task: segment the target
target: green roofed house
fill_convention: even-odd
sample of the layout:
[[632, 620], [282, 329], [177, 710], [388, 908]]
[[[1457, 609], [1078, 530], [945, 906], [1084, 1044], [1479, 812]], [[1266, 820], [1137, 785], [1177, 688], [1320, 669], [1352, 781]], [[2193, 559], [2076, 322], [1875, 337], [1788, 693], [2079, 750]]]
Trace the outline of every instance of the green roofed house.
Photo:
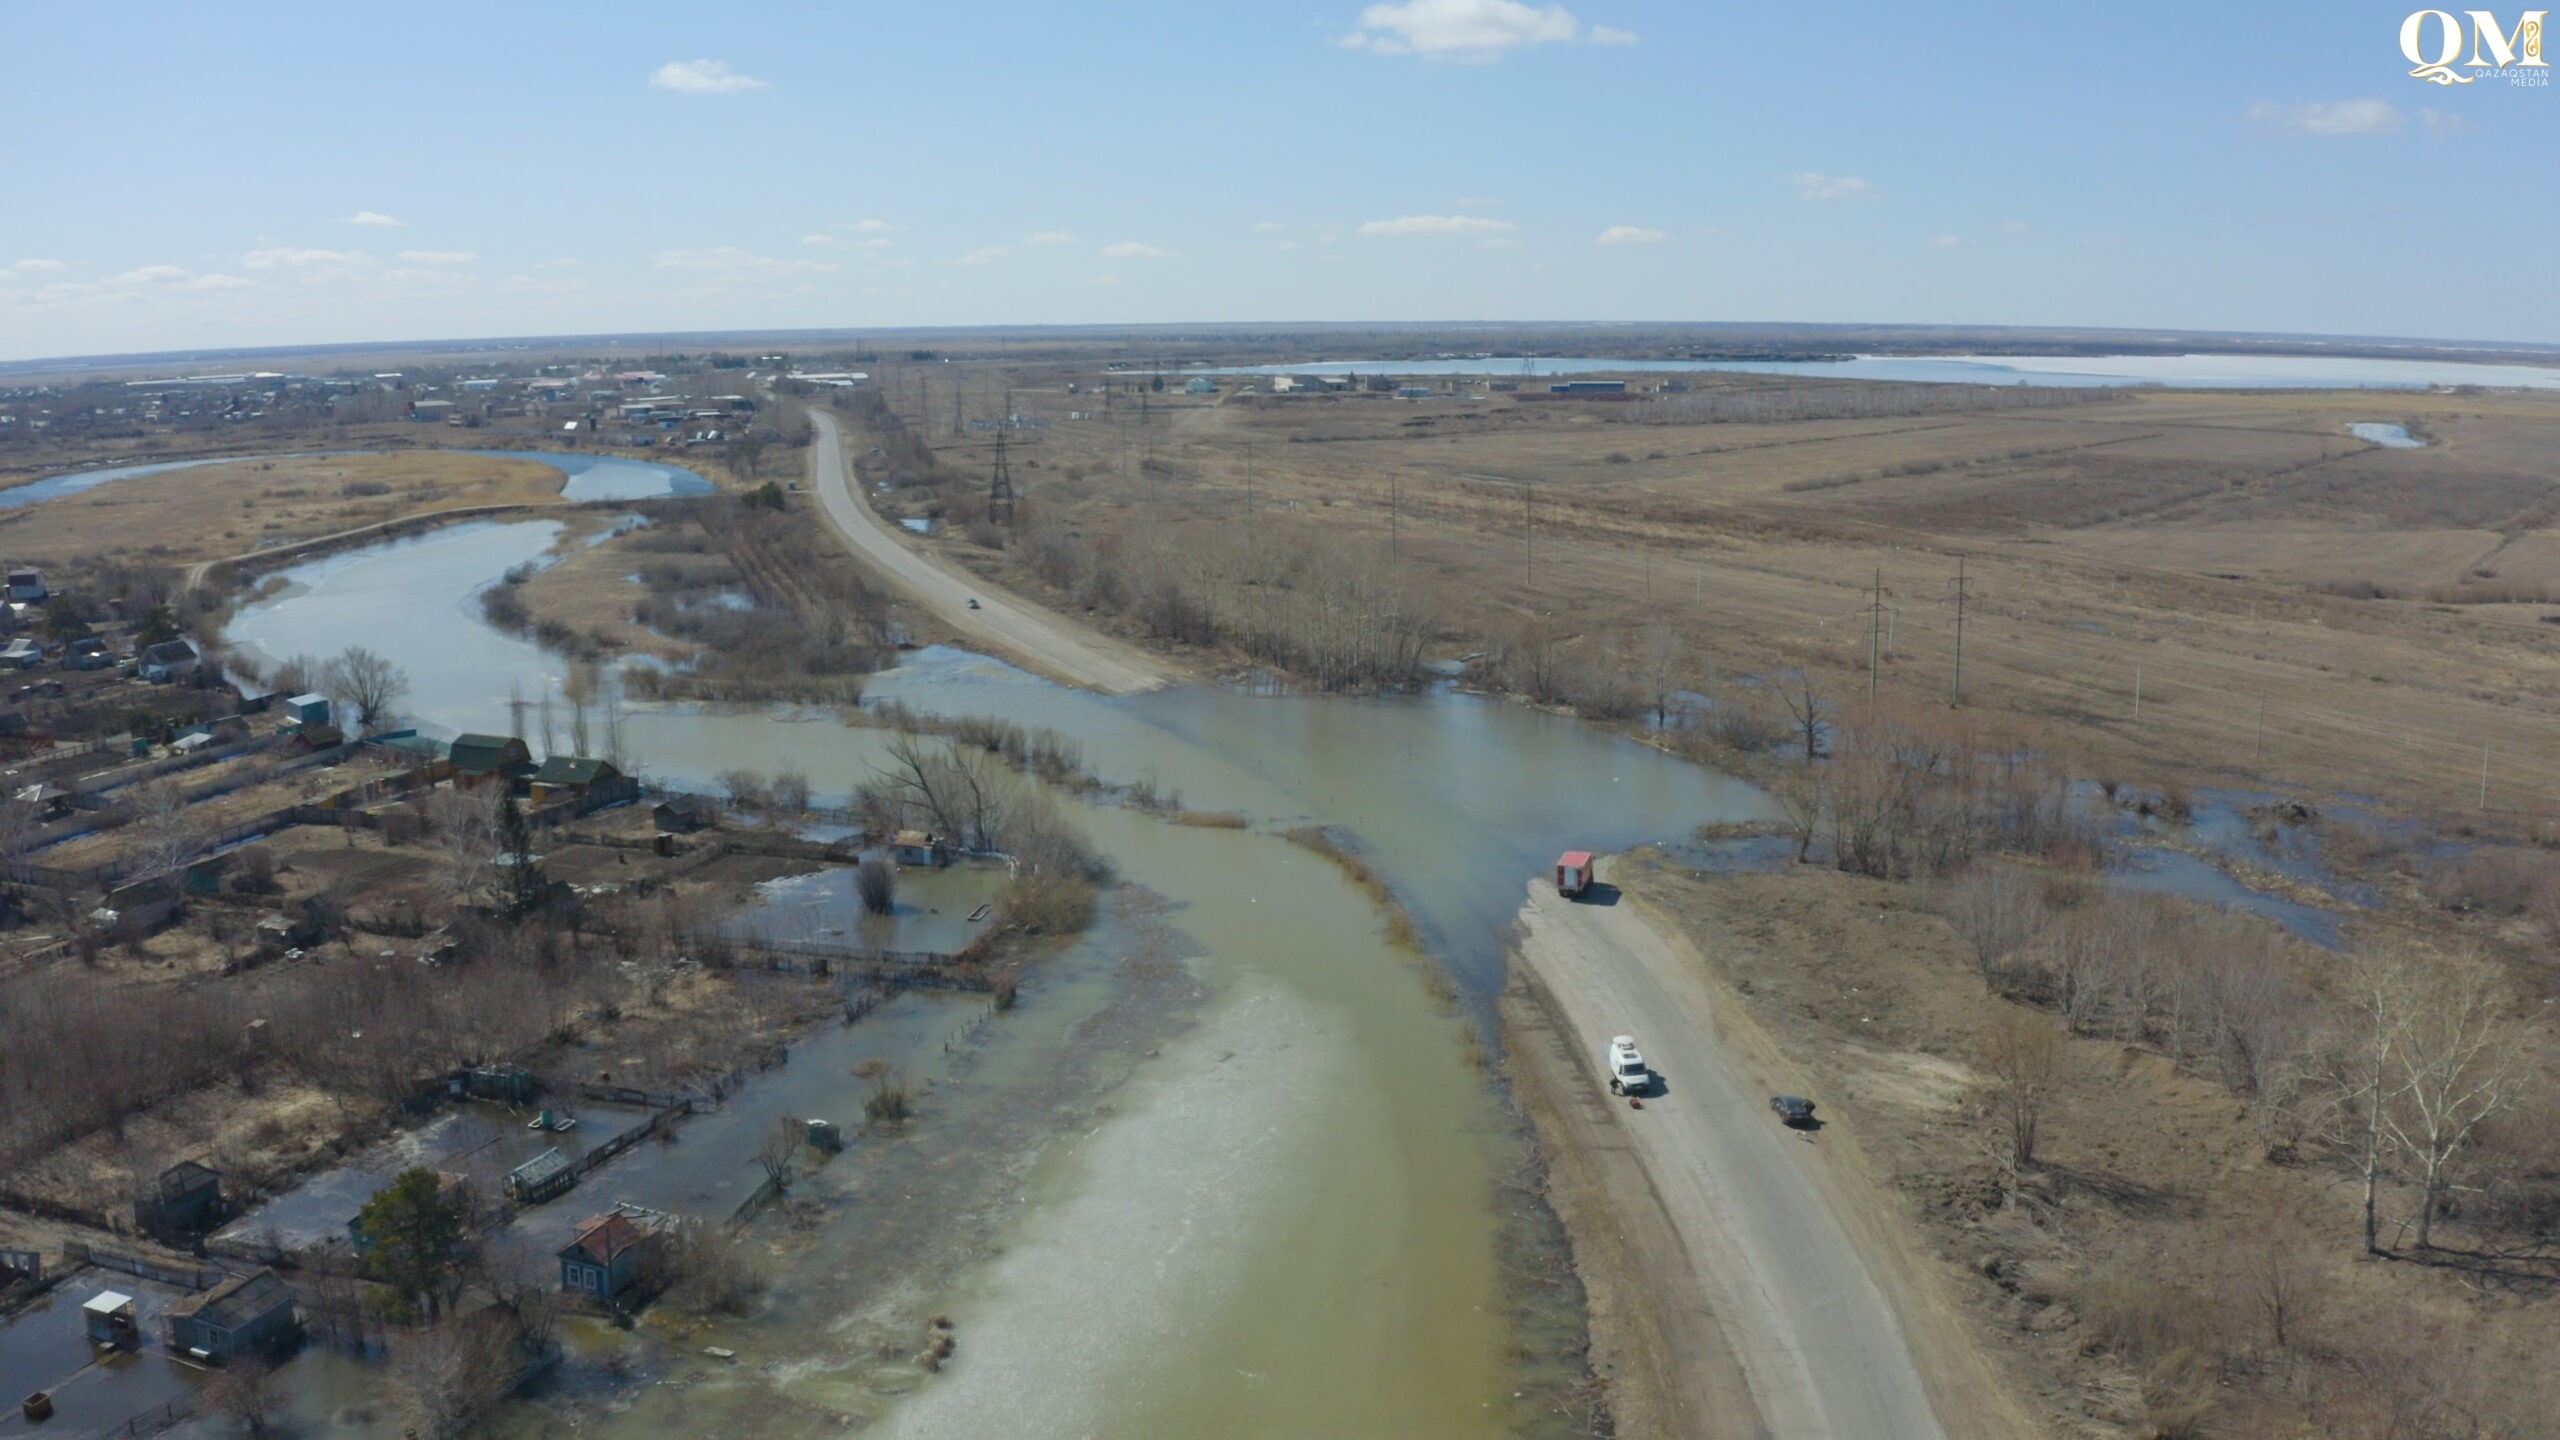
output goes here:
[[622, 775], [609, 761], [587, 757], [550, 755], [531, 776], [531, 799], [536, 806], [585, 795], [598, 787], [620, 780]]
[[474, 733], [456, 736], [447, 755], [459, 778], [472, 783], [495, 777], [510, 784], [519, 779], [529, 777], [535, 769], [526, 743], [520, 738]]

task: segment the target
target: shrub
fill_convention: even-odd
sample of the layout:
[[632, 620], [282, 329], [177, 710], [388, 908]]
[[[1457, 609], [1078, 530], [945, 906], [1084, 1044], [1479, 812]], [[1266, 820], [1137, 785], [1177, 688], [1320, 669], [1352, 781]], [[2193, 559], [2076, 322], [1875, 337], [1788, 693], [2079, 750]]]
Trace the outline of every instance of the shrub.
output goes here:
[[896, 871], [894, 866], [881, 857], [873, 856], [862, 861], [856, 875], [857, 886], [865, 911], [874, 914], [889, 914], [893, 910], [896, 885]]

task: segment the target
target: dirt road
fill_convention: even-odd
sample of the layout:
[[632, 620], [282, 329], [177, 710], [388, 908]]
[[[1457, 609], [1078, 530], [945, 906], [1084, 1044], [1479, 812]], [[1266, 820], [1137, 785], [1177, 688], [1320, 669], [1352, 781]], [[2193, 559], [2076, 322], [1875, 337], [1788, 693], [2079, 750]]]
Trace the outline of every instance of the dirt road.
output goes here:
[[1598, 1055], [1612, 1034], [1633, 1032], [1661, 1081], [1640, 1112], [1617, 1103], [1597, 1144], [1625, 1144], [1640, 1170], [1645, 1191], [1624, 1196], [1630, 1224], [1668, 1224], [1690, 1274], [1674, 1278], [1673, 1292], [1692, 1288], [1712, 1316], [1720, 1346], [1697, 1340], [1706, 1354], [1669, 1357], [1674, 1373], [1709, 1374], [1737, 1364], [1758, 1415], [1728, 1404], [1695, 1417], [1696, 1433], [1798, 1440], [1940, 1440], [1944, 1436], [1894, 1309], [1863, 1264], [1835, 1207], [1843, 1201], [1822, 1173], [1819, 1136], [1782, 1128], [1732, 1055], [1704, 981], [1633, 905], [1609, 891], [1603, 900], [1575, 903], [1534, 882], [1524, 909], [1522, 951], [1570, 1053], [1583, 1056], [1586, 1083], [1597, 1088]]
[[1161, 664], [1138, 650], [1085, 630], [908, 547], [855, 490], [847, 472], [837, 419], [813, 407], [808, 414], [816, 432], [810, 451], [811, 486], [831, 524], [859, 558], [959, 634], [1061, 680], [1108, 694], [1125, 694], [1160, 688], [1172, 678]]

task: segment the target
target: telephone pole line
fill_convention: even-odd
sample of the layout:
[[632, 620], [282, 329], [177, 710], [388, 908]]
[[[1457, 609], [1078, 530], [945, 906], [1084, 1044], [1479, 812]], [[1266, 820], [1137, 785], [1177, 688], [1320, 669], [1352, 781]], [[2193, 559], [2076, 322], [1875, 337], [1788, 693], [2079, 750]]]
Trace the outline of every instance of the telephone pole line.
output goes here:
[[1521, 484], [1524, 506], [1524, 583], [1534, 585], [1534, 513], [1531, 486], [1526, 482]]

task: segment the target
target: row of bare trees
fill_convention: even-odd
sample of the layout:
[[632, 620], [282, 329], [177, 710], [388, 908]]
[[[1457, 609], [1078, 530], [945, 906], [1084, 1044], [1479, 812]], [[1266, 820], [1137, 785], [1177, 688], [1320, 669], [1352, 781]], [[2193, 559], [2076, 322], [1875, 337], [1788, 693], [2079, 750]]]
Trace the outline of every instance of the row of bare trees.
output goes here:
[[2532, 1126], [2513, 1123], [2519, 1108], [2555, 1099], [2535, 1093], [2537, 1048], [2516, 1017], [2514, 990], [2492, 964], [2475, 954], [2432, 954], [2404, 940], [2381, 938], [2336, 957], [2292, 941], [2266, 924], [2162, 897], [2115, 895], [2082, 878], [1986, 863], [1940, 886], [1939, 907], [1974, 950], [1987, 984], [2004, 995], [2054, 1012], [2061, 1030], [2023, 1010], [2006, 1015], [1981, 1054], [2018, 1166], [2031, 1164], [2063, 1032], [2152, 1045], [2187, 1067], [2210, 1075], [2255, 1106], [2271, 1154], [2321, 1154], [2354, 1174], [2361, 1189], [2365, 1248], [2385, 1254], [2382, 1207], [2396, 1187], [2410, 1195], [2412, 1240], [2420, 1251], [2436, 1246], [2436, 1222], [2472, 1197], [2494, 1208], [2521, 1177], [2506, 1143]]

